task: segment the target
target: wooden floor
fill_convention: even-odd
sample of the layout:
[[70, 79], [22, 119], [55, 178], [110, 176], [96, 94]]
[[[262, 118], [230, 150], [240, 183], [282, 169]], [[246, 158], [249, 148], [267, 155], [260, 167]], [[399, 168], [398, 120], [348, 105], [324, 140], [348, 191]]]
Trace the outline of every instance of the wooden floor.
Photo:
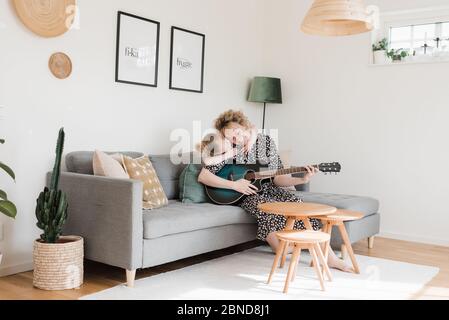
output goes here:
[[[357, 254], [424, 265], [434, 266], [440, 268], [440, 272], [423, 290], [416, 295], [415, 299], [449, 299], [449, 248], [381, 238], [376, 238], [374, 249], [368, 249], [366, 241], [358, 243], [353, 247]], [[32, 271], [8, 277], [0, 278], [0, 300], [30, 300], [55, 299], [59, 300], [76, 299], [117, 285], [125, 282], [125, 272], [121, 269], [92, 262], [86, 262], [85, 269], [85, 284], [78, 290], [50, 292], [42, 291], [32, 287]], [[191, 265], [258, 246], [261, 242], [253, 242], [232, 248], [210, 253], [137, 272], [137, 278], [143, 278], [178, 269]]]

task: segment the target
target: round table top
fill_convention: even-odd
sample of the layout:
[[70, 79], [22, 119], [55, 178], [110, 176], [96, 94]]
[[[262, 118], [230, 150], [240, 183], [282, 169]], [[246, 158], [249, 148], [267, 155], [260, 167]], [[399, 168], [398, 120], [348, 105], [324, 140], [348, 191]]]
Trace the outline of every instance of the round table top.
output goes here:
[[285, 231], [276, 233], [276, 236], [281, 240], [290, 242], [307, 243], [319, 243], [326, 242], [330, 240], [330, 236], [328, 233], [306, 230], [308, 231]]
[[363, 213], [349, 210], [345, 210], [339, 209], [334, 213], [329, 215], [326, 215], [326, 217], [320, 217], [321, 220], [333, 221], [340, 222], [344, 222], [358, 220], [363, 218], [364, 214]]
[[283, 215], [289, 217], [310, 217], [323, 216], [332, 214], [336, 212], [337, 208], [325, 205], [312, 203], [286, 202], [274, 202], [272, 203], [265, 203], [258, 206], [259, 210], [263, 211], [263, 212], [272, 214]]

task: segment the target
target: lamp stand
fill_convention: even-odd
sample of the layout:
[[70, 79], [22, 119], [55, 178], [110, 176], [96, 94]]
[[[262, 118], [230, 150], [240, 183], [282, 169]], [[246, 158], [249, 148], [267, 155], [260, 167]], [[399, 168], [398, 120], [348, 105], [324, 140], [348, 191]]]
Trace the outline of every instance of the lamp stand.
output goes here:
[[266, 111], [266, 107], [267, 103], [265, 102], [264, 103], [263, 119], [263, 125], [262, 130], [265, 131], [265, 127]]

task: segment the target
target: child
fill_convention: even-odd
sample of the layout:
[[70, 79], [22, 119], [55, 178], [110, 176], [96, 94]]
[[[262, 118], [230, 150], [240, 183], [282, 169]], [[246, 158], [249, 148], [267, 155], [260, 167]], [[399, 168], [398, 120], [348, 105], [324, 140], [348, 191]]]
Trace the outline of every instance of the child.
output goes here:
[[237, 149], [233, 147], [231, 143], [227, 139], [223, 138], [221, 134], [217, 133], [213, 133], [205, 136], [200, 144], [198, 144], [197, 149], [201, 154], [202, 160], [204, 165], [208, 166], [220, 164], [222, 162], [232, 158], [236, 155]]

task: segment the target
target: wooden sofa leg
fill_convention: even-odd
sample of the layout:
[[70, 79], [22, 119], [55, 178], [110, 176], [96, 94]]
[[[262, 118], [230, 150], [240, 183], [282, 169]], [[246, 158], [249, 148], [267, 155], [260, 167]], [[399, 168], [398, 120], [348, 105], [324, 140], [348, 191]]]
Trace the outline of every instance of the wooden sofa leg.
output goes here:
[[134, 286], [135, 278], [136, 274], [136, 270], [126, 270], [126, 274], [127, 284], [128, 287], [133, 288]]
[[368, 247], [369, 249], [373, 249], [374, 247], [374, 243], [375, 237], [373, 236], [371, 237], [369, 237], [368, 240]]
[[345, 260], [347, 258], [348, 254], [347, 250], [346, 245], [342, 244], [341, 247], [341, 259]]

